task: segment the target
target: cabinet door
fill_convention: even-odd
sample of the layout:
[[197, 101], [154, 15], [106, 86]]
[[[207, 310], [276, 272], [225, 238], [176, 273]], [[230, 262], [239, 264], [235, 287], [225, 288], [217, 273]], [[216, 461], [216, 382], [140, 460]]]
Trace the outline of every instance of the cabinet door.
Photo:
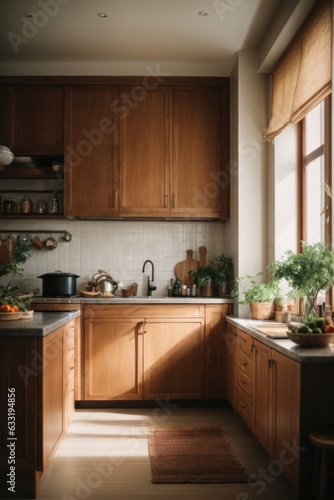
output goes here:
[[78, 332], [75, 332], [78, 324], [76, 321], [80, 318], [72, 321], [65, 325], [64, 332], [64, 354], [65, 358], [64, 365], [64, 428], [66, 432], [71, 422], [74, 409], [74, 399], [75, 369], [75, 337]]
[[41, 441], [42, 445], [42, 462], [40, 470], [45, 470], [53, 455], [65, 431], [64, 419], [65, 415], [64, 394], [65, 386], [64, 382], [67, 368], [66, 364], [67, 350], [65, 331], [65, 327], [61, 327], [51, 334], [42, 339], [42, 353], [43, 363], [41, 399], [40, 403], [42, 411], [37, 414], [42, 416], [42, 421], [37, 423], [37, 427], [42, 433]]
[[162, 319], [151, 319], [145, 322], [144, 345], [144, 399], [164, 398], [179, 399], [202, 399], [204, 395], [204, 328], [203, 319], [174, 319], [164, 318]]
[[0, 145], [4, 145], [8, 146], [10, 142], [9, 141], [9, 108], [8, 95], [9, 91], [7, 87], [0, 85], [0, 118], [1, 116], [0, 125]]
[[122, 111], [119, 115], [119, 153], [120, 175], [120, 214], [132, 216], [154, 215], [164, 216], [170, 212], [169, 187], [169, 90], [162, 87], [154, 90], [142, 91], [146, 93], [138, 98], [135, 89], [122, 87], [120, 91], [120, 101], [122, 105]]
[[260, 342], [254, 340], [255, 350], [254, 367], [253, 402], [254, 408], [253, 431], [255, 435], [264, 448], [269, 454], [271, 453], [272, 435], [272, 421], [273, 417], [272, 408], [273, 408], [272, 395], [273, 365], [271, 357], [271, 349]]
[[285, 474], [297, 489], [298, 480], [299, 457], [291, 457], [289, 452], [286, 453], [287, 445], [292, 447], [294, 443], [299, 444], [300, 428], [300, 383], [301, 367], [299, 363], [273, 350], [274, 370], [273, 401], [274, 407], [273, 442], [273, 457], [278, 460], [283, 465]]
[[142, 346], [141, 323], [135, 319], [116, 319], [85, 320], [85, 400], [109, 400], [113, 399], [126, 400], [142, 399]]
[[228, 216], [225, 204], [224, 197], [228, 191], [228, 181], [225, 175], [222, 146], [223, 134], [228, 131], [222, 129], [222, 97], [220, 88], [173, 88], [172, 97], [172, 214], [180, 216], [213, 217], [223, 217]]
[[118, 189], [118, 182], [117, 149], [115, 145], [116, 132], [114, 114], [112, 110], [117, 97], [116, 90], [103, 87], [93, 87], [84, 88], [80, 86], [68, 89], [66, 96], [65, 149], [65, 216], [108, 216], [117, 215], [118, 211], [117, 193]]
[[205, 322], [205, 399], [220, 399], [224, 397], [226, 392], [224, 362], [224, 352], [226, 345], [224, 341], [225, 321], [225, 317], [232, 312], [232, 307], [230, 304], [218, 305], [220, 306], [210, 305], [206, 305]]
[[63, 155], [64, 149], [64, 90], [62, 86], [37, 86], [23, 85], [12, 87], [10, 91], [10, 147], [16, 155], [50, 155], [57, 154]]

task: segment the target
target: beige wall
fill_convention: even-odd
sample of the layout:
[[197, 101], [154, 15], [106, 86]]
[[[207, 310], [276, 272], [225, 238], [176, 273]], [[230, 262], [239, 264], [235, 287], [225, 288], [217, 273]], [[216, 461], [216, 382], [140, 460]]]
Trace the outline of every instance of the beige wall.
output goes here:
[[[267, 75], [257, 74], [257, 51], [246, 50], [239, 53], [237, 62], [233, 70], [231, 79], [232, 137], [232, 160], [236, 166], [232, 184], [232, 220], [237, 221], [235, 224], [238, 260], [235, 273], [240, 276], [247, 274], [253, 275], [265, 270], [268, 263], [268, 177], [267, 144], [262, 138], [267, 125]], [[249, 307], [236, 305], [237, 314], [242, 317], [249, 317]]]

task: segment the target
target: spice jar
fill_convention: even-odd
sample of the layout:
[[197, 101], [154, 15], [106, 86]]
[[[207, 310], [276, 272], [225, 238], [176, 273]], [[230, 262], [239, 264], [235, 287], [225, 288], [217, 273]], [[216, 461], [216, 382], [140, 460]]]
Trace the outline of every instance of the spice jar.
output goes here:
[[36, 202], [36, 214], [46, 214], [47, 212], [47, 204], [45, 200], [41, 199]]
[[8, 215], [15, 214], [16, 208], [16, 204], [14, 200], [10, 198], [8, 198], [4, 200], [3, 205], [3, 213], [4, 215]]
[[31, 214], [32, 212], [32, 203], [31, 199], [27, 196], [26, 196], [21, 200], [20, 205], [20, 213], [24, 215]]
[[53, 195], [52, 195], [50, 203], [49, 212], [51, 214], [58, 214], [59, 212], [59, 199], [57, 193], [57, 191], [53, 191]]

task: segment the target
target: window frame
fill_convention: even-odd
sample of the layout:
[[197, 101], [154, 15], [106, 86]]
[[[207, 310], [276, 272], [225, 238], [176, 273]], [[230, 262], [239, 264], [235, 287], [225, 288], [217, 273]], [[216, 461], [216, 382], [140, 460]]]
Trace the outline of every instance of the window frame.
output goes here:
[[[298, 231], [299, 251], [301, 251], [301, 241], [306, 241], [306, 173], [307, 165], [312, 161], [324, 155], [324, 181], [332, 188], [332, 182], [331, 159], [332, 154], [331, 147], [331, 94], [324, 99], [324, 144], [306, 155], [306, 116], [298, 123], [298, 199], [299, 201], [298, 206], [299, 210], [298, 217]], [[329, 223], [325, 224], [324, 232], [325, 244], [332, 249], [332, 199], [326, 192], [324, 198], [326, 211], [330, 219]]]
[[[332, 98], [331, 94], [324, 99], [324, 143], [318, 148], [306, 155], [306, 116], [298, 124], [298, 243], [299, 247], [297, 251], [302, 252], [301, 242], [306, 240], [306, 172], [307, 164], [324, 154], [324, 180], [330, 187], [333, 194], [332, 175]], [[333, 250], [332, 235], [332, 199], [325, 191], [324, 202], [329, 219], [329, 223], [325, 224], [324, 233], [325, 243], [329, 248]], [[334, 287], [326, 293], [326, 302], [333, 306], [334, 302]]]

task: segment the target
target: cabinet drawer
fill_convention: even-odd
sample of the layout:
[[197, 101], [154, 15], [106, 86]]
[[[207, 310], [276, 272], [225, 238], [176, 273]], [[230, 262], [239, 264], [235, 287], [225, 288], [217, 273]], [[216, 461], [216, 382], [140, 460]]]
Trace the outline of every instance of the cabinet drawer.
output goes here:
[[246, 423], [250, 426], [252, 425], [252, 413], [253, 415], [252, 407], [252, 400], [250, 396], [248, 395], [238, 387], [237, 390], [237, 399], [236, 408], [241, 417], [243, 418]]
[[238, 330], [238, 340], [240, 347], [241, 350], [249, 356], [252, 356], [252, 352], [253, 338], [249, 335], [245, 333], [240, 330]]
[[131, 304], [127, 305], [111, 304], [102, 304], [100, 305], [85, 305], [85, 318], [98, 319], [127, 318], [131, 317], [140, 319], [147, 318], [155, 318], [159, 317], [166, 318], [170, 317], [177, 318], [195, 318], [204, 317], [204, 305], [175, 304], [165, 305], [155, 304], [139, 305]]
[[237, 379], [238, 384], [250, 397], [252, 394], [252, 379], [242, 371], [240, 369], [238, 370]]
[[252, 377], [253, 371], [253, 359], [251, 358], [242, 351], [240, 349], [239, 356], [239, 364], [238, 368], [249, 377]]

